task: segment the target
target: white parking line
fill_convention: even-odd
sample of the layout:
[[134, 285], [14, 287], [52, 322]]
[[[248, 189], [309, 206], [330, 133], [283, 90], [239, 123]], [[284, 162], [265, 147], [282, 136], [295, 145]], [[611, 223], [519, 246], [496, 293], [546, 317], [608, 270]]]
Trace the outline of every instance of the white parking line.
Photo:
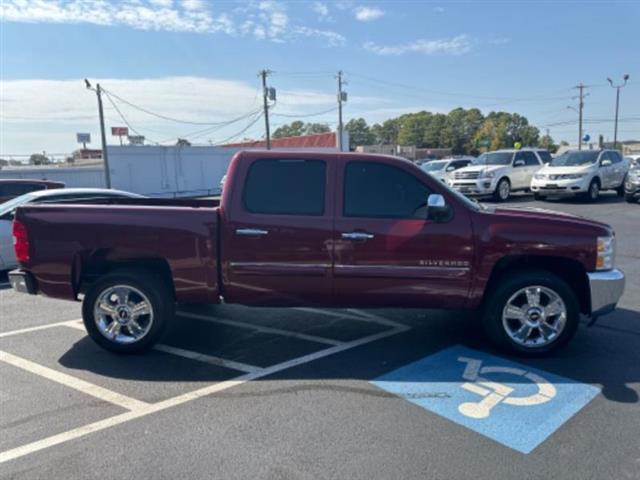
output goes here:
[[0, 333], [0, 338], [3, 338], [15, 335], [36, 331], [48, 329], [61, 326], [71, 326], [67, 325], [75, 322], [82, 326], [82, 320], [73, 320], [71, 321], [66, 321], [53, 323], [31, 327]]
[[263, 368], [217, 357], [167, 345], [163, 344], [159, 344], [154, 347], [155, 350], [171, 354], [193, 360], [216, 366], [220, 366], [247, 373], [257, 373], [262, 372]]
[[369, 343], [387, 337], [400, 333], [405, 330], [401, 327], [382, 332], [338, 345], [266, 368], [259, 372], [245, 374], [234, 379], [212, 384], [203, 388], [153, 404], [148, 404], [141, 408], [102, 420], [21, 446], [0, 453], [0, 464], [56, 445], [58, 445], [138, 418], [195, 400], [245, 383], [272, 374]]
[[116, 405], [129, 410], [135, 410], [147, 407], [149, 404], [104, 388], [69, 375], [35, 363], [4, 351], [0, 351], [0, 361], [22, 369], [83, 393]]
[[250, 323], [233, 320], [219, 318], [185, 312], [177, 312], [177, 315], [200, 320], [253, 330], [264, 333], [268, 333], [296, 338], [313, 342], [326, 344], [336, 346], [341, 345], [344, 343], [339, 341], [322, 337], [284, 330], [276, 328], [263, 326]]
[[295, 310], [311, 313], [316, 313], [339, 318], [355, 320], [365, 322], [370, 322], [394, 328], [409, 328], [404, 325], [361, 310], [351, 309], [347, 309], [347, 313], [343, 312], [316, 308], [302, 307], [296, 307]]
[[[247, 373], [261, 372], [263, 368], [251, 365], [201, 353], [184, 349], [163, 344], [159, 344], [153, 347], [154, 350], [171, 354], [193, 360], [216, 366], [220, 366]], [[80, 330], [87, 332], [82, 321], [72, 321], [62, 324], [65, 326]]]

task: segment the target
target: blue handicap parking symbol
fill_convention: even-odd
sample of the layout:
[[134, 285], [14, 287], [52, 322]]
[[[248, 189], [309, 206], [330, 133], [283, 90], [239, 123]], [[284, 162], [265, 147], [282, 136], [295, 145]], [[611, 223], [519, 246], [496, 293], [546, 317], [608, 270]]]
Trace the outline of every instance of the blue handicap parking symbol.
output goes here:
[[444, 417], [522, 453], [529, 453], [593, 399], [600, 392], [598, 388], [488, 354], [459, 346], [454, 346], [388, 373], [372, 381], [374, 385], [399, 396], [427, 410]]

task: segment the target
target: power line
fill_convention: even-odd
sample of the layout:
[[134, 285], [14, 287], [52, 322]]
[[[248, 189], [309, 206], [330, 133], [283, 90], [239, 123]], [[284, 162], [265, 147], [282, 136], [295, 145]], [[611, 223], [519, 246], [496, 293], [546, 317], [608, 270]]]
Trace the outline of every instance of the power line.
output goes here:
[[247, 126], [237, 133], [231, 136], [226, 138], [215, 144], [214, 145], [214, 146], [218, 146], [223, 145], [236, 138], [243, 134], [259, 121], [263, 115], [261, 111]]
[[318, 112], [316, 112], [308, 114], [289, 114], [273, 113], [272, 116], [284, 117], [291, 118], [304, 118], [323, 115], [326, 114], [336, 111], [339, 107], [332, 107], [330, 109]]
[[104, 92], [110, 95], [133, 108], [148, 114], [168, 121], [172, 121], [178, 123], [189, 124], [193, 125], [214, 126], [225, 124], [236, 121], [240, 119], [244, 118], [244, 116], [229, 120], [217, 122], [198, 122], [179, 119], [154, 112], [147, 109], [139, 106], [119, 96], [114, 93], [103, 88]]
[[[109, 101], [119, 115], [122, 120], [129, 129], [135, 133], [140, 136], [144, 136], [130, 124], [122, 113], [117, 106], [111, 97], [111, 96], [106, 90], [102, 89], [106, 96]], [[146, 139], [152, 142], [152, 143], [159, 144], [159, 143], [149, 138]]]

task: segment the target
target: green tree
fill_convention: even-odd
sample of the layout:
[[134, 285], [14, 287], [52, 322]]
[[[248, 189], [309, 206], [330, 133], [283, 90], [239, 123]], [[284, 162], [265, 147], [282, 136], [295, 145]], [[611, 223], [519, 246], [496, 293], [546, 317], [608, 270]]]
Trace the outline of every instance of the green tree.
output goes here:
[[276, 129], [273, 134], [273, 138], [280, 138], [313, 134], [326, 133], [331, 131], [328, 125], [320, 123], [306, 123], [300, 120], [296, 120], [287, 125], [283, 125]]
[[400, 120], [396, 118], [386, 120], [381, 124], [375, 124], [370, 128], [375, 137], [375, 142], [378, 144], [398, 144], [398, 136], [400, 128]]
[[373, 145], [376, 139], [370, 128], [364, 118], [359, 118], [355, 119], [351, 119], [345, 126], [345, 130], [349, 133], [349, 142], [351, 146], [366, 145]]

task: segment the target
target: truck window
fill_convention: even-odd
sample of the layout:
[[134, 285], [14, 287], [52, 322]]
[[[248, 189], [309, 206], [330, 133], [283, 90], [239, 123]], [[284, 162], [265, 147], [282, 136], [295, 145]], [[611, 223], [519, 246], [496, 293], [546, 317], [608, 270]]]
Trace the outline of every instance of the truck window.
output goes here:
[[263, 159], [256, 161], [250, 166], [244, 187], [243, 200], [245, 209], [251, 213], [266, 214], [299, 215], [307, 215], [320, 216], [324, 214], [324, 206], [326, 175], [326, 165], [324, 161], [318, 160], [297, 160]]
[[544, 164], [546, 164], [550, 163], [553, 159], [553, 158], [549, 152], [547, 151], [538, 151], [538, 154]]
[[418, 218], [421, 209], [426, 205], [429, 189], [416, 178], [410, 174], [399, 168], [379, 163], [369, 162], [351, 162], [346, 165], [345, 175], [343, 215], [347, 217], [392, 218]]

